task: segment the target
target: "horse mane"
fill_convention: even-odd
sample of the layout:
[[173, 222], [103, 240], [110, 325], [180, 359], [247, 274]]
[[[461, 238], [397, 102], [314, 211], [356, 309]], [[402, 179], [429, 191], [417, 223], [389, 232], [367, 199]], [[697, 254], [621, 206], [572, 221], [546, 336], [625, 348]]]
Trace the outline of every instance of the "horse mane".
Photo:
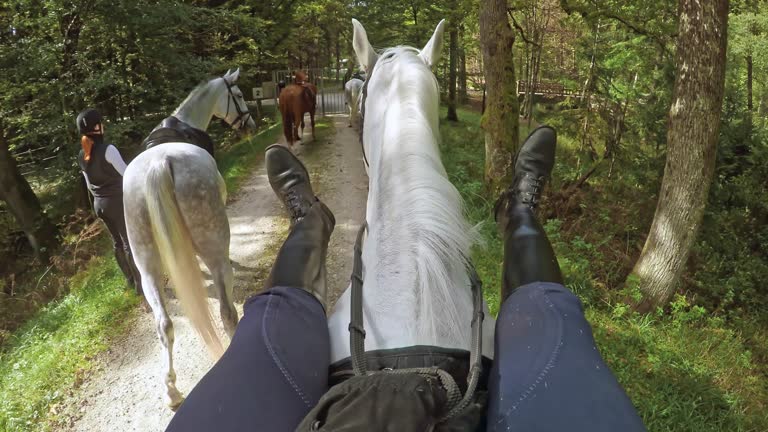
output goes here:
[[[397, 93], [400, 122], [386, 124], [381, 142], [373, 144], [382, 147], [368, 174], [376, 178], [374, 194], [379, 196], [374, 201], [379, 208], [369, 208], [369, 214], [387, 215], [372, 222], [363, 255], [366, 267], [364, 286], [376, 286], [379, 293], [394, 289], [405, 294], [394, 299], [383, 294], [373, 311], [390, 313], [398, 308], [416, 308], [415, 315], [418, 319], [413, 328], [416, 343], [422, 340], [450, 341], [463, 344], [469, 349], [470, 333], [469, 322], [464, 322], [459, 306], [471, 309], [471, 294], [467, 272], [471, 247], [478, 239], [477, 231], [465, 218], [463, 201], [458, 191], [448, 178], [439, 152], [438, 109], [438, 87], [436, 78], [412, 47], [394, 47], [381, 52], [379, 62], [388, 61], [388, 54], [394, 54], [400, 62]], [[407, 273], [416, 286], [412, 290], [392, 285], [403, 283], [407, 280], [402, 273]], [[375, 65], [369, 79], [378, 73]], [[384, 305], [387, 300], [398, 304]], [[366, 290], [369, 299], [372, 291]]]
[[210, 79], [200, 83], [192, 90], [180, 105], [173, 111], [172, 116], [178, 114], [181, 109], [191, 100], [198, 98], [202, 98], [206, 97], [208, 93], [212, 90], [210, 85], [207, 85], [212, 82], [215, 78]]

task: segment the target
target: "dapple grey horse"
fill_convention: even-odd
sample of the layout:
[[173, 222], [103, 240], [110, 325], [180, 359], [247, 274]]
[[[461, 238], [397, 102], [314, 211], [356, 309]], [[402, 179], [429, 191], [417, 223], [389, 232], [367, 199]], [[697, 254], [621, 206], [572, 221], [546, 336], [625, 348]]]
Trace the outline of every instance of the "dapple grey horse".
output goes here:
[[[202, 148], [186, 143], [177, 142], [162, 144], [144, 151], [128, 165], [123, 179], [124, 203], [128, 237], [142, 280], [145, 295], [155, 317], [159, 339], [166, 352], [163, 380], [165, 387], [164, 400], [173, 410], [183, 402], [183, 396], [176, 388], [172, 354], [174, 338], [173, 325], [167, 312], [163, 286], [166, 272], [185, 312], [215, 358], [223, 354], [223, 346], [215, 331], [208, 308], [207, 293], [196, 256], [200, 257], [210, 271], [219, 297], [221, 318], [228, 335], [233, 336], [238, 319], [232, 298], [233, 272], [229, 257], [230, 230], [225, 210], [226, 187], [212, 156]], [[240, 69], [205, 83], [194, 90], [172, 115], [196, 129], [206, 130], [213, 116], [222, 118], [234, 127], [238, 126], [238, 112], [247, 111], [242, 93], [235, 85]], [[248, 126], [255, 127], [252, 119], [248, 118]]]
[[359, 102], [364, 82], [362, 80], [355, 78], [351, 78], [345, 85], [345, 96], [349, 111], [349, 127], [357, 126], [360, 111]]

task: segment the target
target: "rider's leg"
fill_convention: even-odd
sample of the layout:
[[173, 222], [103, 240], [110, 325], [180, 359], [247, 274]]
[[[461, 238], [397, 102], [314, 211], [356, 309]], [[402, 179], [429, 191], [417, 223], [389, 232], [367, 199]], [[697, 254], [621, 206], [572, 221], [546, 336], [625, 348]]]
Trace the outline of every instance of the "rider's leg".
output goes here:
[[291, 213], [292, 226], [288, 237], [277, 255], [265, 292], [248, 300], [244, 307], [244, 315], [225, 354], [191, 392], [168, 427], [168, 431], [285, 431], [294, 430], [327, 389], [330, 345], [324, 309], [325, 295], [325, 258], [329, 239], [335, 223], [333, 216], [326, 206], [313, 196], [305, 169], [288, 151], [271, 147], [267, 152], [267, 166], [270, 182]]
[[113, 244], [115, 256], [118, 265], [129, 284], [136, 289], [138, 295], [143, 296], [141, 285], [141, 276], [136, 266], [131, 253], [126, 229], [122, 194], [121, 196], [106, 198], [96, 198], [94, 201], [94, 208], [97, 215], [105, 224], [113, 240]]
[[503, 301], [497, 321], [494, 364], [489, 382], [488, 431], [520, 430], [547, 431], [571, 430], [578, 431], [641, 431], [645, 429], [631, 402], [597, 351], [590, 326], [586, 320], [579, 299], [562, 285], [562, 278], [553, 250], [533, 211], [540, 195], [541, 188], [554, 163], [555, 134], [552, 129], [542, 128], [535, 131], [524, 144], [515, 166], [516, 176], [512, 188], [502, 196], [496, 210], [496, 216], [505, 241]]

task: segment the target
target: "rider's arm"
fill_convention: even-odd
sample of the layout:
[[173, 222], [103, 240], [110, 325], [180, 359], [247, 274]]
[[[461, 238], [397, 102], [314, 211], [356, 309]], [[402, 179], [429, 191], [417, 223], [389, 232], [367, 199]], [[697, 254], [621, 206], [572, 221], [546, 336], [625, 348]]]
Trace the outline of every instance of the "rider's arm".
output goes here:
[[108, 146], [105, 152], [105, 158], [115, 169], [122, 177], [126, 168], [126, 165], [117, 148], [113, 145], [108, 145]]

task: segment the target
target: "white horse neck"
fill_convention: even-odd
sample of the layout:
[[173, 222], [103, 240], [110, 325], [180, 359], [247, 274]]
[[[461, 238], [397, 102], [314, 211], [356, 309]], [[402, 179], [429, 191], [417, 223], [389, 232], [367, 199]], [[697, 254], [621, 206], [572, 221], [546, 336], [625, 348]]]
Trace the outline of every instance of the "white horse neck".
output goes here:
[[413, 55], [398, 61], [414, 63], [412, 68], [407, 64], [394, 68], [398, 73], [390, 79], [399, 85], [390, 87], [388, 95], [369, 95], [369, 103], [376, 103], [376, 96], [386, 100], [386, 108], [379, 107], [375, 117], [384, 120], [375, 127], [378, 133], [366, 134], [366, 139], [373, 139], [365, 147], [373, 152], [370, 169], [370, 187], [367, 212], [370, 231], [363, 250], [365, 269], [364, 283], [365, 291], [364, 297], [370, 321], [400, 319], [409, 323], [406, 343], [445, 346], [469, 346], [469, 326], [465, 319], [470, 314], [472, 305], [466, 266], [471, 247], [475, 239], [475, 232], [464, 217], [462, 200], [458, 192], [448, 179], [440, 158], [438, 143], [437, 87], [433, 75], [420, 59]]
[[212, 118], [219, 93], [220, 79], [214, 79], [195, 88], [173, 113], [172, 115], [195, 128], [205, 131], [208, 127]]

